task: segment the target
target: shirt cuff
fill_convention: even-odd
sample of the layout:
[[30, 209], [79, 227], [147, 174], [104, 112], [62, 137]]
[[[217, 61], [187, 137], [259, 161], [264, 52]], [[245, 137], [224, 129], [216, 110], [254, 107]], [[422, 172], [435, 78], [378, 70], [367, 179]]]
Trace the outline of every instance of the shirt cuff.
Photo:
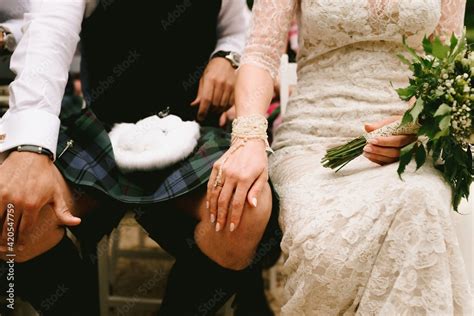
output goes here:
[[60, 126], [60, 119], [56, 116], [44, 110], [25, 110], [11, 113], [8, 111], [0, 121], [0, 152], [4, 152], [22, 145], [32, 145], [44, 147], [52, 152], [55, 160]]
[[232, 39], [219, 40], [214, 51], [212, 52], [211, 57], [215, 54], [220, 51], [225, 51], [234, 52], [239, 54], [242, 55], [243, 50], [243, 46], [239, 44], [236, 40]]
[[214, 51], [212, 52], [211, 57], [213, 56], [218, 52], [222, 52], [220, 51], [227, 52], [231, 52], [235, 53], [242, 54], [242, 50], [238, 46], [226, 43], [225, 43], [218, 45]]

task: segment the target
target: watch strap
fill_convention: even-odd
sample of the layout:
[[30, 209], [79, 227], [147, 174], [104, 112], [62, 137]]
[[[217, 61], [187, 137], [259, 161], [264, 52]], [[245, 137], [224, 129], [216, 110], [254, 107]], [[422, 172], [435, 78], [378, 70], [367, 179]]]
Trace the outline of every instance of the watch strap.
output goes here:
[[227, 59], [231, 64], [233, 68], [237, 69], [240, 65], [240, 55], [237, 53], [229, 51], [219, 51], [212, 55], [211, 59], [218, 57]]
[[30, 152], [48, 156], [51, 160], [54, 160], [54, 154], [49, 150], [43, 147], [34, 145], [21, 145], [17, 147], [16, 146], [16, 151], [21, 152]]

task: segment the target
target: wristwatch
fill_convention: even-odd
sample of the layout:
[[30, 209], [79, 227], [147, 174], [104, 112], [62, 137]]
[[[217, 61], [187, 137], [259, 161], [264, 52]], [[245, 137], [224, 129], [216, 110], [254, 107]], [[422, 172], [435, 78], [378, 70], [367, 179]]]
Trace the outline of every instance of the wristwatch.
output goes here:
[[213, 55], [211, 59], [218, 57], [224, 58], [228, 60], [231, 64], [234, 69], [235, 69], [239, 68], [240, 64], [240, 58], [241, 58], [240, 54], [236, 53], [237, 52], [223, 51], [218, 51]]
[[54, 154], [49, 150], [45, 148], [40, 146], [30, 145], [21, 145], [17, 147], [16, 146], [16, 151], [21, 152], [30, 152], [48, 156], [51, 160], [54, 160]]
[[5, 49], [11, 52], [13, 52], [16, 47], [16, 39], [15, 39], [13, 34], [2, 27], [0, 25], [0, 33], [1, 33], [3, 38], [2, 45], [0, 45], [0, 49]]

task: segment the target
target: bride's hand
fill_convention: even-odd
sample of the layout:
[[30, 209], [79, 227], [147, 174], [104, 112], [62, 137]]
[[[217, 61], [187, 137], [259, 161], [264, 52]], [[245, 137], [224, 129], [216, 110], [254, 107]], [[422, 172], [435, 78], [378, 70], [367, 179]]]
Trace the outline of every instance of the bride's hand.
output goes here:
[[[417, 140], [416, 135], [397, 135], [399, 136], [379, 137], [368, 141], [368, 145], [364, 149], [364, 156], [375, 163], [382, 165], [393, 163], [399, 160], [401, 149], [407, 145]], [[400, 117], [393, 117], [371, 124], [366, 124], [364, 129], [368, 132], [371, 132], [402, 118]]]
[[[214, 164], [208, 185], [207, 199], [211, 222], [216, 222], [216, 232], [228, 227], [230, 231], [234, 231], [239, 225], [246, 202], [253, 207], [257, 207], [259, 195], [268, 181], [268, 160], [266, 152], [266, 147], [263, 141], [259, 140], [249, 140], [245, 145], [232, 152], [237, 147], [232, 147]], [[220, 177], [218, 170], [222, 170]]]

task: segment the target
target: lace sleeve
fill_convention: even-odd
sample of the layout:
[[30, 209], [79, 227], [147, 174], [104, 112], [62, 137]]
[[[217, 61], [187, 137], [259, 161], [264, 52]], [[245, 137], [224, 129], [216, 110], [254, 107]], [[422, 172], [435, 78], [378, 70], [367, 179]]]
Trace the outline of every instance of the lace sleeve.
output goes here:
[[440, 21], [435, 31], [435, 35], [439, 36], [444, 39], [444, 38], [448, 38], [454, 33], [459, 36], [462, 34], [464, 26], [464, 18], [466, 7], [466, 0], [441, 0], [441, 16]]
[[252, 22], [249, 36], [242, 60], [242, 64], [251, 64], [268, 71], [273, 78], [277, 78], [280, 61], [280, 58], [286, 47], [288, 37], [288, 33], [291, 21], [296, 11], [297, 4], [297, 0], [256, 0], [253, 9]]

